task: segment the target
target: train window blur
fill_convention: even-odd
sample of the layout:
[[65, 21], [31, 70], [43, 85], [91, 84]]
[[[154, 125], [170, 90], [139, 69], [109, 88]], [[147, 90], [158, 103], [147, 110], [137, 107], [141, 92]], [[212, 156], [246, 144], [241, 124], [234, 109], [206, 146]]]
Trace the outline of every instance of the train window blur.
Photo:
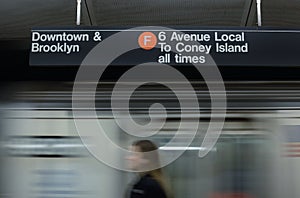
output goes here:
[[[128, 183], [134, 175], [115, 170], [101, 163], [90, 154], [78, 138], [70, 109], [69, 96], [70, 84], [60, 83], [60, 90], [55, 90], [57, 86], [52, 86], [51, 90], [46, 91], [41, 88], [45, 85], [33, 86], [28, 90], [30, 82], [26, 89], [15, 90], [14, 102], [7, 102], [2, 104], [1, 134], [2, 172], [2, 195], [9, 197], [35, 197], [46, 196], [59, 197], [63, 196], [74, 197], [122, 197]], [[297, 168], [298, 158], [284, 153], [290, 150], [286, 143], [297, 147], [297, 139], [293, 138], [299, 129], [296, 125], [300, 123], [297, 117], [299, 111], [289, 111], [266, 109], [279, 101], [265, 100], [268, 95], [262, 95], [253, 102], [248, 97], [242, 98], [241, 92], [229, 92], [230, 99], [238, 96], [241, 108], [257, 107], [260, 103], [264, 104], [263, 109], [249, 112], [241, 110], [229, 110], [221, 136], [217, 143], [207, 156], [199, 159], [198, 152], [202, 141], [208, 125], [209, 115], [204, 111], [200, 120], [200, 131], [188, 150], [187, 150], [176, 161], [163, 168], [170, 182], [174, 195], [179, 198], [184, 197], [191, 198], [197, 196], [210, 198], [227, 197], [251, 197], [255, 198], [296, 196], [298, 192], [294, 182], [298, 181]], [[110, 138], [125, 148], [133, 141], [132, 137], [119, 129], [110, 114], [105, 111], [108, 100], [98, 100], [99, 119], [104, 122]], [[169, 141], [178, 127], [180, 120], [174, 110], [161, 131], [152, 138], [160, 147]], [[137, 122], [145, 123], [149, 121], [144, 112], [140, 110], [142, 106], [149, 106], [148, 102], [140, 103], [138, 92], [132, 106], [132, 113]], [[158, 87], [147, 86], [138, 90], [144, 94], [148, 91], [152, 94]], [[244, 85], [243, 90], [253, 90], [252, 85]], [[170, 109], [173, 105], [178, 108], [177, 103], [169, 103]], [[166, 152], [172, 155], [172, 148]], [[298, 103], [289, 103], [290, 107]], [[117, 157], [118, 153], [110, 153]], [[234, 107], [231, 102], [229, 108]], [[289, 142], [291, 138], [296, 141]], [[134, 110], [137, 104], [139, 108]], [[205, 95], [205, 91], [200, 93]], [[106, 92], [110, 90], [106, 88]]]

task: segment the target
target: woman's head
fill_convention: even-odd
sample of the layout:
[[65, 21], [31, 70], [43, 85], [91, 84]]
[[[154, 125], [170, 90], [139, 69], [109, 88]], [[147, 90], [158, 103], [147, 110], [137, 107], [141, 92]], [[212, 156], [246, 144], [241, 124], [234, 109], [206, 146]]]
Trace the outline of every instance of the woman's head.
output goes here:
[[133, 143], [130, 148], [130, 149], [133, 153], [129, 158], [128, 156], [129, 164], [130, 168], [134, 171], [145, 172], [156, 169], [159, 169], [160, 164], [159, 159], [158, 148], [152, 141], [148, 140], [141, 140], [133, 142]]

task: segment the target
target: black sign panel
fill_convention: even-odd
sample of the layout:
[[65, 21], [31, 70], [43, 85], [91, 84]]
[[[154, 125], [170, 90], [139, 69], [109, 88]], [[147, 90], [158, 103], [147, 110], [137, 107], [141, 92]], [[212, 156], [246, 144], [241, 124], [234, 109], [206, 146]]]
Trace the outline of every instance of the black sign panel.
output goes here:
[[[110, 43], [105, 50], [116, 50], [125, 45], [128, 40], [124, 36], [124, 43], [121, 42], [115, 43], [113, 37], [118, 34], [122, 36], [122, 32], [126, 32], [133, 35], [131, 42], [135, 43], [137, 48], [133, 50], [129, 50], [114, 59], [111, 65], [133, 65], [150, 62], [154, 62], [181, 66], [195, 64], [208, 64], [208, 59], [211, 57], [218, 66], [300, 66], [300, 30], [294, 30], [247, 29], [199, 29], [195, 30], [189, 29], [181, 29], [177, 30], [171, 29], [125, 30], [118, 30], [95, 28], [44, 29], [41, 28], [32, 30], [32, 39], [30, 57], [30, 66], [76, 66], [80, 65], [89, 52], [96, 46], [101, 44], [107, 39], [112, 38]], [[104, 65], [99, 59], [99, 65]]]

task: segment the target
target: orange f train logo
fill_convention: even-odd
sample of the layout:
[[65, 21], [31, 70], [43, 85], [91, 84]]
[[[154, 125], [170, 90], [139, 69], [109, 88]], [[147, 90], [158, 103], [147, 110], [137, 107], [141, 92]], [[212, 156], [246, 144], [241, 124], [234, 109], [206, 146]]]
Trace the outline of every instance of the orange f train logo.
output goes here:
[[138, 43], [141, 48], [145, 50], [150, 50], [154, 48], [156, 46], [157, 42], [157, 37], [151, 32], [144, 32], [139, 36], [138, 41]]

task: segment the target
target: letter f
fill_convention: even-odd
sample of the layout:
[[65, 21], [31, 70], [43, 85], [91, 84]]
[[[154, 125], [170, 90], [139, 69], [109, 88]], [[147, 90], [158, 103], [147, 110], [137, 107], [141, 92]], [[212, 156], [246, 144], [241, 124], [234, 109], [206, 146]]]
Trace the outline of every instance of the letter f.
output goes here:
[[149, 36], [144, 36], [144, 45], [146, 46], [148, 42], [152, 41], [150, 39], [152, 36], [147, 35]]

